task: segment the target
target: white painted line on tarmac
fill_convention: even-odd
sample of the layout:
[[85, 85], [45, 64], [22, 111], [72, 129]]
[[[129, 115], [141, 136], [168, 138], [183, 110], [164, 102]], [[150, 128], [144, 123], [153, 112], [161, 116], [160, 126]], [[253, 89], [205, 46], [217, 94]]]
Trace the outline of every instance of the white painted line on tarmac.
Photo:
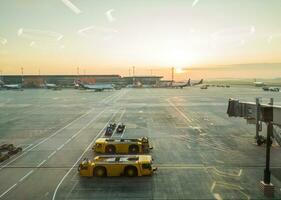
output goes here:
[[59, 151], [63, 148], [65, 144], [62, 144], [61, 146], [57, 148], [57, 151]]
[[75, 122], [77, 121], [88, 114], [94, 110], [94, 108], [90, 110], [79, 117], [75, 119], [65, 126], [61, 128], [48, 137], [47, 137], [43, 140], [38, 143], [31, 148], [24, 152], [20, 155], [4, 165], [0, 167], [0, 170], [7, 166], [8, 165], [16, 160], [29, 152], [41, 144], [45, 142], [62, 131], [63, 130], [71, 125]]
[[116, 127], [111, 136], [109, 137], [111, 138], [115, 137], [115, 134], [117, 129], [119, 125], [119, 122], [118, 124], [117, 122]]
[[[29, 148], [29, 147], [33, 145], [34, 144], [29, 144], [28, 146], [23, 149], [23, 151], [24, 151]], [[19, 144], [19, 146], [20, 146], [20, 145]]]
[[43, 165], [46, 161], [47, 160], [43, 160], [42, 162], [37, 165], [37, 167], [39, 167]]
[[18, 181], [21, 182], [26, 178], [32, 173], [33, 173], [33, 170], [30, 171], [24, 176]]
[[242, 175], [242, 171], [243, 171], [241, 168], [237, 174], [225, 172], [222, 171], [217, 169], [216, 167], [212, 168], [214, 169], [214, 173], [220, 176], [228, 176], [239, 177]]
[[216, 185], [216, 181], [214, 181], [211, 187], [210, 192], [214, 193], [213, 192], [213, 191]]
[[216, 200], [223, 200], [219, 193], [214, 193], [213, 195]]
[[56, 151], [52, 152], [48, 157], [48, 159], [52, 157], [56, 152]]
[[120, 123], [120, 121], [123, 117], [126, 111], [126, 109], [124, 109], [118, 120]]
[[65, 144], [69, 143], [72, 139], [73, 138], [69, 138], [64, 144]]
[[0, 195], [0, 199], [1, 198], [11, 190], [15, 187], [16, 187], [17, 183], [16, 183], [8, 189]]
[[60, 186], [72, 170], [82, 158], [84, 155], [89, 149], [93, 144], [98, 137], [102, 134], [104, 130], [112, 119], [116, 114], [116, 112], [107, 122], [105, 125], [100, 131], [94, 138], [88, 146], [77, 160], [73, 165], [63, 177], [58, 184], [55, 190], [53, 195], [52, 200], [55, 200], [57, 192]]
[[242, 169], [240, 169], [238, 176], [240, 177], [242, 174]]
[[[19, 156], [20, 157], [22, 156], [20, 155], [16, 157], [15, 158], [4, 165], [3, 164], [0, 168], [0, 170], [15, 160], [17, 160]], [[24, 151], [33, 145], [34, 144], [29, 144], [28, 147], [24, 148], [23, 151]], [[16, 156], [14, 155], [9, 158]]]
[[122, 138], [123, 138], [124, 135], [126, 130], [126, 125], [121, 136], [119, 137]]
[[[80, 119], [94, 110], [94, 108], [93, 108], [86, 113], [75, 119], [71, 122], [51, 135], [40, 142], [38, 143], [30, 149], [14, 159], [9, 162], [3, 166], [0, 167], [0, 170], [7, 166], [9, 164], [26, 154], [28, 152], [35, 148], [41, 144], [57, 134], [61, 131], [66, 128], [72, 124], [76, 121]], [[93, 140], [81, 156], [77, 161], [72, 167], [69, 172], [69, 173], [67, 173], [65, 177], [67, 176], [73, 168], [78, 162], [94, 142], [98, 136], [102, 133], [103, 130], [107, 125], [111, 119], [115, 116], [117, 112], [116, 112], [107, 123], [106, 125], [98, 134]], [[78, 131], [74, 136], [75, 136], [80, 133], [80, 132], [86, 128], [103, 113], [108, 108], [106, 108], [95, 117], [85, 126]], [[18, 184], [16, 182], [14, 185], [10, 187], [10, 188], [0, 195], [0, 199], [1, 198], [11, 190]], [[44, 160], [39, 164], [36, 166], [39, 167], [43, 165], [47, 160]], [[49, 158], [54, 155], [57, 151], [54, 151], [53, 153], [48, 156], [48, 158]], [[33, 171], [33, 170], [28, 174], [29, 176]], [[60, 146], [64, 146], [64, 143], [63, 145]], [[72, 135], [71, 139], [73, 137]], [[111, 96], [113, 96], [112, 94]], [[19, 181], [20, 183], [20, 180]]]

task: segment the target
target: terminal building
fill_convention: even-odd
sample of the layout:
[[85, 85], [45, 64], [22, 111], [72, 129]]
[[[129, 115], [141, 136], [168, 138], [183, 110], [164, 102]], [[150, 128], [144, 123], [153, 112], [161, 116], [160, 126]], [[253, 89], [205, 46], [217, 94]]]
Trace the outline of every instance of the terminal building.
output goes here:
[[122, 77], [119, 75], [112, 74], [114, 75], [56, 75], [22, 75], [24, 76], [18, 75], [5, 75], [0, 78], [5, 84], [22, 84], [26, 88], [37, 88], [42, 87], [45, 83], [54, 84], [63, 87], [74, 87], [74, 80], [79, 80], [86, 84], [105, 83], [115, 84], [117, 86], [124, 87], [132, 85], [138, 85], [139, 87], [146, 86], [158, 86], [161, 82], [162, 76], [134, 76]]
[[123, 77], [123, 79], [125, 83], [127, 86], [130, 85], [137, 85], [141, 86], [145, 85], [152, 86], [157, 86], [159, 85], [161, 80], [164, 77], [162, 76], [129, 76], [127, 77]]
[[109, 83], [118, 85], [122, 85], [123, 84], [122, 77], [119, 75], [66, 75], [23, 75], [25, 76], [17, 75], [5, 75], [1, 77], [1, 79], [5, 84], [23, 84], [24, 87], [29, 88], [33, 88], [40, 87], [46, 83], [56, 84], [56, 85], [64, 87], [73, 87], [74, 85], [74, 81], [76, 80], [80, 80], [85, 83], [89, 84], [100, 83]]

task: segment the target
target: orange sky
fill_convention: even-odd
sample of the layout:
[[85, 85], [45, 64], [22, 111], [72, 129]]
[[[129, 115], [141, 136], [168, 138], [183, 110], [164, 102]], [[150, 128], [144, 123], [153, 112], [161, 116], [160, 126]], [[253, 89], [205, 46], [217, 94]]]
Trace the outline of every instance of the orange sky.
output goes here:
[[[150, 75], [153, 68], [153, 75], [164, 75], [167, 79], [171, 77], [170, 72], [170, 67], [183, 68], [209, 67], [215, 65], [226, 65], [236, 63], [281, 63], [281, 29], [279, 25], [281, 0], [262, 1], [242, 0], [229, 1], [221, 0], [206, 1], [182, 0], [145, 0], [141, 1], [123, 0], [121, 4], [114, 0], [100, 1], [85, 0], [81, 1], [72, 0], [73, 6], [69, 7], [61, 1], [15, 0], [1, 2], [0, 11], [1, 15], [0, 24], [0, 69], [3, 74], [19, 74], [22, 66], [25, 74], [44, 74], [76, 74], [79, 66], [80, 73], [93, 74], [113, 74], [128, 75], [129, 67], [136, 66], [136, 75]], [[250, 77], [263, 76], [274, 77], [279, 76], [279, 72], [270, 73], [266, 67], [256, 71], [244, 69], [230, 71], [218, 70], [197, 70], [176, 74], [174, 79], [181, 80], [190, 77], [195, 79], [220, 77]]]

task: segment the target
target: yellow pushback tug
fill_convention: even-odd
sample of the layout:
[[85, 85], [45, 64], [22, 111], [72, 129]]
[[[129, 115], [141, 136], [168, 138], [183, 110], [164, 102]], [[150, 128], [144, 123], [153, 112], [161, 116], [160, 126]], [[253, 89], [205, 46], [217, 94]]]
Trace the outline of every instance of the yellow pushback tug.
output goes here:
[[110, 176], [126, 176], [130, 177], [141, 176], [148, 176], [154, 174], [152, 173], [158, 169], [153, 167], [152, 166], [152, 157], [149, 155], [105, 155], [101, 156], [97, 156], [92, 160], [85, 159], [79, 166], [78, 170], [81, 176], [90, 177], [95, 176], [99, 177]]
[[141, 137], [143, 138], [131, 139], [120, 139], [104, 138], [100, 138], [96, 140], [94, 145], [92, 149], [97, 153], [102, 153], [113, 154], [117, 153], [118, 154], [132, 154], [145, 153], [149, 153], [149, 150], [153, 148], [149, 145], [149, 141], [147, 137]]

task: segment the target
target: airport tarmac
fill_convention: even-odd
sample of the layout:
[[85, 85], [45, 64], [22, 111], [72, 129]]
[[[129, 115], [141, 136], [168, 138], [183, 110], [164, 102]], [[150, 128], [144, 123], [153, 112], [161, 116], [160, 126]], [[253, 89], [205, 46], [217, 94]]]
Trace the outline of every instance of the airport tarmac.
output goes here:
[[[254, 143], [255, 125], [248, 125], [244, 119], [238, 118], [229, 118], [226, 113], [228, 98], [232, 97], [247, 101], [255, 101], [255, 97], [262, 97], [265, 104], [272, 96], [275, 100], [275, 104], [281, 105], [281, 93], [265, 92], [260, 88], [249, 87], [213, 88], [202, 90], [198, 87], [180, 89], [124, 89], [116, 91], [100, 92], [67, 89], [58, 91], [38, 89], [27, 89], [23, 91], [0, 91], [0, 143], [13, 143], [17, 146], [22, 146], [24, 150], [6, 161], [0, 164], [0, 199], [131, 199], [215, 199], [219, 200], [228, 199], [265, 199], [260, 190], [259, 182], [263, 179], [263, 172], [265, 164], [265, 146], [258, 147]], [[91, 158], [93, 154], [91, 150], [92, 144], [98, 137], [102, 137], [104, 129], [108, 122], [124, 122], [127, 126], [123, 138], [148, 136], [154, 148], [152, 152], [154, 163], [158, 168], [157, 172], [150, 177], [125, 178], [127, 177], [88, 178], [80, 177], [77, 170], [79, 162], [85, 157]], [[274, 143], [271, 152], [272, 182], [275, 186], [275, 199], [281, 199], [281, 148]]]

